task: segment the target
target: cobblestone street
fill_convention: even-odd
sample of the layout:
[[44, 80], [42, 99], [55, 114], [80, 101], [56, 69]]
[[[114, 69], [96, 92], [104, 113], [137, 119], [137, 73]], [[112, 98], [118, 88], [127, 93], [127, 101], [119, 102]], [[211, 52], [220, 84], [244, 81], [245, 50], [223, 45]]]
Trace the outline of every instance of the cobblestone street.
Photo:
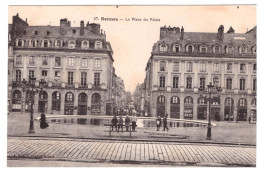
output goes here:
[[[158, 142], [130, 141], [108, 141], [76, 139], [36, 138], [17, 138], [8, 138], [8, 160], [23, 159], [36, 159], [44, 161], [63, 161], [92, 162], [97, 163], [93, 166], [99, 166], [99, 163], [110, 163], [131, 164], [133, 165], [138, 164], [138, 166], [147, 165], [174, 165], [178, 166], [182, 165], [187, 166], [187, 165], [202, 166], [256, 166], [256, 146], [250, 146], [226, 145], [214, 144], [192, 143]], [[11, 166], [17, 166], [14, 161]]]

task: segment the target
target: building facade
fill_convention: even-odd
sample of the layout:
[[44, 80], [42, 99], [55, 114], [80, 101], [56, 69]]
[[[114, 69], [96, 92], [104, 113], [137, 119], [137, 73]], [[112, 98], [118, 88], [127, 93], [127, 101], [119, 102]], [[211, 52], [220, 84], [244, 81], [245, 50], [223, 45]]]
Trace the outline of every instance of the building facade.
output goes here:
[[184, 28], [173, 27], [160, 27], [160, 40], [155, 43], [146, 67], [145, 90], [145, 108], [150, 116], [164, 116], [166, 113], [170, 118], [185, 119], [207, 119], [208, 107], [208, 100], [205, 96], [209, 95], [199, 90], [206, 89], [211, 82], [215, 87], [222, 90], [212, 94], [211, 105], [211, 118], [217, 120], [232, 120], [245, 121], [250, 117], [256, 117], [256, 27], [246, 33], [237, 34], [231, 26], [225, 34], [222, 24], [215, 33], [184, 32]]
[[[71, 27], [71, 23], [66, 19], [60, 19], [60, 26], [31, 26], [25, 21], [20, 18], [18, 14], [13, 17], [13, 22], [9, 26], [9, 31], [11, 39], [10, 44], [9, 64], [12, 72], [9, 72], [9, 87], [10, 97], [9, 110], [15, 112], [26, 112], [30, 111], [30, 102], [26, 91], [29, 87], [28, 83], [31, 78], [36, 78], [36, 87], [41, 79], [45, 80], [46, 84], [43, 88], [43, 91], [35, 96], [34, 112], [60, 114], [77, 115], [104, 115], [111, 112], [113, 65], [113, 52], [110, 44], [106, 39], [106, 33], [101, 29], [99, 24], [93, 23], [84, 24], [82, 20], [79, 27]], [[28, 82], [26, 84], [22, 83], [24, 79]]]

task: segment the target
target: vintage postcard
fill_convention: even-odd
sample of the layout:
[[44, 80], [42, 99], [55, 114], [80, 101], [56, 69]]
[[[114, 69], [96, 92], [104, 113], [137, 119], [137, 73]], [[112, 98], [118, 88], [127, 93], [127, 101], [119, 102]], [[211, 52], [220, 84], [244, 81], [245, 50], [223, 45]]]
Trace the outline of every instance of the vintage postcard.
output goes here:
[[8, 81], [7, 142], [7, 167], [145, 167], [150, 166], [165, 167], [256, 167], [256, 129], [257, 117], [256, 100], [257, 96], [256, 23], [256, 5], [200, 5], [129, 6], [120, 5], [102, 6], [19, 6], [9, 5], [8, 10]]

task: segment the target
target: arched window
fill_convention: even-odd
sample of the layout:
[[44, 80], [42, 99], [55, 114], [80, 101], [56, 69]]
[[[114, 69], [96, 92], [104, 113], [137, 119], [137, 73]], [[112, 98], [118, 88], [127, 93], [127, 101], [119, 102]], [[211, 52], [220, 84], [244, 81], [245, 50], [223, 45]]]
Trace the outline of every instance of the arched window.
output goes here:
[[21, 47], [22, 45], [22, 39], [18, 39], [18, 47]]
[[44, 40], [44, 47], [48, 47], [48, 41], [46, 40]]
[[180, 45], [177, 45], [177, 44], [173, 46], [173, 52], [178, 53], [179, 53], [181, 48], [180, 49]]
[[207, 101], [205, 97], [202, 97], [198, 98], [198, 103], [199, 105], [203, 105], [207, 104]]
[[61, 100], [60, 93], [57, 91], [56, 91], [52, 93], [52, 110], [60, 111]]
[[225, 102], [225, 106], [233, 106], [234, 104], [234, 100], [232, 98], [228, 97], [229, 98], [226, 98]]
[[100, 41], [96, 41], [95, 44], [95, 49], [102, 49], [102, 42]]
[[256, 106], [256, 99], [253, 99], [251, 103], [252, 106]]
[[240, 98], [242, 99], [239, 99], [238, 105], [241, 107], [246, 107], [247, 106], [247, 102], [245, 98]]
[[185, 96], [184, 103], [185, 104], [193, 104], [193, 98], [191, 96], [187, 96], [186, 98]]
[[233, 54], [234, 53], [234, 49], [233, 46], [228, 46], [226, 49], [226, 53]]
[[161, 95], [157, 98], [157, 102], [160, 103], [165, 103], [165, 96]]
[[99, 93], [95, 93], [92, 95], [91, 102], [92, 104], [96, 104], [101, 102], [101, 97]]
[[78, 101], [79, 103], [83, 103], [87, 102], [87, 94], [85, 93], [80, 93], [79, 96]]
[[171, 99], [171, 103], [174, 104], [180, 104], [180, 100], [178, 96], [173, 96]]
[[220, 105], [220, 98], [218, 97], [213, 97], [211, 100], [211, 104], [214, 105]]
[[167, 45], [165, 44], [161, 44], [160, 47], [160, 51], [162, 52], [166, 52], [167, 50]]
[[75, 41], [73, 40], [69, 40], [68, 43], [68, 48], [73, 49], [75, 48]]
[[239, 48], [240, 54], [245, 54], [247, 52], [247, 48], [244, 46], [243, 46]]
[[74, 97], [73, 93], [69, 92], [67, 94], [66, 92], [65, 98], [65, 102], [74, 102]]
[[53, 92], [52, 97], [53, 100], [59, 100], [60, 98], [60, 93], [58, 91], [54, 91], [56, 92]]
[[39, 94], [39, 100], [47, 100], [48, 99], [48, 95], [46, 91], [41, 91]]
[[193, 46], [192, 45], [188, 45], [186, 49], [186, 52], [190, 53], [193, 52]]

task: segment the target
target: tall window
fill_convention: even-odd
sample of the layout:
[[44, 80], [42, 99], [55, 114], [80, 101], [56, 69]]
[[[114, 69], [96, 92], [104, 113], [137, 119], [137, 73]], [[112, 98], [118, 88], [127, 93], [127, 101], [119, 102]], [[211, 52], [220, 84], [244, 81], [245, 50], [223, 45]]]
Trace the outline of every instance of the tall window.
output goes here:
[[18, 47], [21, 47], [22, 45], [22, 40], [20, 38], [18, 41]]
[[68, 83], [69, 85], [73, 85], [73, 72], [68, 72]]
[[178, 84], [179, 78], [177, 77], [173, 77], [173, 88], [178, 88]]
[[42, 65], [48, 65], [48, 58], [45, 56], [43, 56], [42, 59]]
[[29, 78], [34, 78], [34, 70], [29, 70]]
[[95, 62], [94, 67], [96, 68], [100, 68], [101, 66], [101, 60], [99, 59], [95, 59]]
[[246, 65], [244, 64], [240, 64], [240, 73], [245, 73], [246, 69]]
[[240, 100], [239, 98], [239, 106], [244, 107], [248, 106], [247, 105], [247, 102], [245, 98], [241, 98]]
[[257, 83], [256, 79], [253, 79], [253, 91], [256, 91], [256, 83]]
[[200, 65], [200, 72], [206, 72], [206, 63], [205, 62], [201, 62]]
[[82, 58], [81, 61], [81, 66], [83, 67], [87, 67], [87, 58]]
[[179, 62], [174, 62], [173, 65], [173, 72], [179, 72]]
[[55, 57], [55, 66], [61, 66], [61, 57]]
[[186, 89], [191, 89], [192, 87], [192, 78], [191, 77], [187, 77], [186, 80]]
[[68, 65], [70, 66], [74, 66], [74, 58], [73, 57], [69, 57], [68, 60], [69, 60], [68, 63], [69, 61]]
[[48, 41], [46, 40], [44, 40], [44, 47], [48, 47]]
[[94, 73], [94, 84], [95, 86], [99, 86], [100, 84], [100, 73]]
[[81, 84], [82, 86], [86, 86], [87, 84], [87, 73], [86, 72], [82, 72], [81, 75]]
[[232, 73], [232, 63], [227, 63], [227, 71], [228, 73]]
[[45, 70], [42, 71], [42, 76], [45, 77], [47, 77], [47, 71]]
[[230, 90], [232, 89], [232, 79], [230, 78], [229, 77], [226, 81], [226, 87], [229, 91]]
[[163, 44], [161, 45], [160, 46], [160, 51], [162, 52], [166, 52], [167, 50], [167, 45]]
[[165, 87], [165, 76], [160, 76], [160, 87]]
[[240, 79], [240, 90], [245, 90], [245, 79]]
[[161, 61], [160, 64], [160, 71], [166, 71], [166, 62], [165, 61]]
[[22, 56], [20, 55], [18, 56], [16, 56], [16, 65], [21, 65], [22, 63]]
[[30, 56], [29, 59], [29, 65], [35, 65], [35, 56]]
[[16, 70], [16, 82], [20, 83], [21, 81], [21, 71], [20, 70]]
[[217, 73], [218, 73], [220, 69], [219, 64], [220, 63], [214, 63], [213, 66], [213, 71]]
[[201, 89], [205, 89], [205, 78], [200, 78], [200, 87]]
[[219, 78], [218, 77], [214, 77], [213, 80], [213, 84], [215, 87], [219, 87], [220, 86], [219, 83]]
[[70, 92], [66, 94], [65, 101], [68, 102], [73, 102], [74, 101], [73, 94]]
[[194, 63], [190, 62], [187, 62], [187, 66], [186, 71], [188, 72], [192, 72], [192, 64]]

